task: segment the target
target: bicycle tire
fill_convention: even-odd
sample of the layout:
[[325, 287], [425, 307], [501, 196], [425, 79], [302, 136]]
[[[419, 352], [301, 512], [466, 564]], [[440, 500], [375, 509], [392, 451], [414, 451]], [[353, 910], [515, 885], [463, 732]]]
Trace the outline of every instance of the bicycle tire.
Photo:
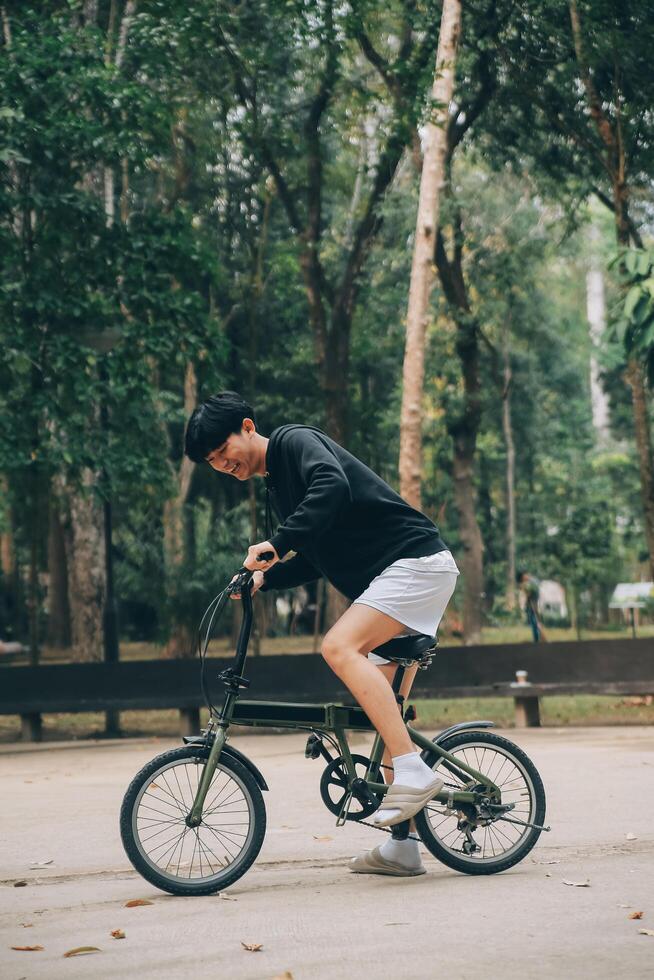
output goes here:
[[209, 750], [206, 746], [195, 746], [189, 745], [172, 750], [155, 757], [136, 774], [125, 793], [120, 812], [120, 834], [127, 856], [134, 867], [144, 878], [156, 887], [171, 894], [183, 896], [196, 896], [213, 894], [226, 888], [241, 878], [254, 862], [261, 848], [266, 830], [266, 811], [263, 796], [256, 780], [249, 770], [233, 757], [224, 757], [219, 760], [216, 772], [228, 773], [240, 789], [246, 802], [252, 825], [244, 848], [234, 863], [225, 868], [224, 872], [193, 880], [165, 874], [146, 858], [137, 829], [138, 806], [148, 785], [153, 786], [155, 775], [167, 771], [184, 760], [195, 760], [198, 766], [208, 758]]
[[[481, 859], [470, 856], [459, 856], [443, 844], [430, 825], [426, 807], [415, 816], [416, 827], [422, 841], [435, 858], [450, 868], [467, 874], [476, 875], [496, 874], [506, 870], [523, 860], [535, 845], [542, 831], [537, 828], [527, 828], [519, 844], [506, 855], [498, 855], [496, 859]], [[530, 811], [530, 822], [543, 826], [546, 808], [545, 790], [540, 776], [536, 768], [525, 752], [509, 740], [489, 732], [471, 730], [452, 735], [439, 745], [448, 752], [468, 744], [494, 746], [518, 763], [517, 769], [523, 768], [533, 788], [533, 805]], [[420, 756], [433, 769], [440, 757], [425, 749]]]

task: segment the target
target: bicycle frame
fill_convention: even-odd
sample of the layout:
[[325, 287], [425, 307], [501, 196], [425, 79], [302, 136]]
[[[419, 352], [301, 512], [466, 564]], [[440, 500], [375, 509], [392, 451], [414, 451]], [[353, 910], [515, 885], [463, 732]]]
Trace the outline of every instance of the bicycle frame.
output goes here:
[[[211, 744], [210, 752], [204, 767], [195, 798], [187, 820], [189, 826], [199, 826], [202, 819], [202, 808], [232, 722], [248, 726], [268, 726], [301, 730], [334, 736], [339, 748], [347, 775], [349, 791], [344, 798], [344, 807], [350, 802], [352, 784], [357, 775], [345, 731], [377, 731], [361, 707], [330, 703], [324, 704], [240, 700], [239, 689], [248, 687], [250, 682], [242, 675], [252, 625], [252, 598], [249, 579], [241, 590], [243, 616], [233, 665], [220, 673], [226, 687], [222, 709], [212, 715], [206, 737], [192, 741]], [[464, 782], [466, 773], [478, 789], [455, 791], [444, 789], [434, 796], [434, 800], [454, 809], [460, 804], [475, 804], [485, 797], [495, 804], [501, 801], [501, 789], [485, 776], [463, 762], [407, 724], [405, 720], [407, 730], [413, 743], [443, 760], [445, 768]], [[369, 756], [370, 762], [365, 775], [366, 787], [374, 794], [385, 794], [391, 785], [373, 781], [369, 774], [379, 771], [385, 744], [377, 732]], [[404, 671], [403, 665], [399, 665], [393, 686], [400, 711], [403, 705], [397, 694]], [[489, 727], [489, 722], [471, 723], [470, 727]]]

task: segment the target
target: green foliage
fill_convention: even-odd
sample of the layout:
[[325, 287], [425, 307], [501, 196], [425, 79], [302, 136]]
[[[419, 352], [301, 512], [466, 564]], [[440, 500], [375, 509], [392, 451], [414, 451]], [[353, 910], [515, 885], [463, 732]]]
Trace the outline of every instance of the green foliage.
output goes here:
[[[313, 0], [136, 4], [121, 65], [114, 64], [124, 4], [100, 4], [93, 24], [85, 21], [87, 6], [73, 1], [7, 5], [11, 38], [0, 50], [0, 469], [7, 486], [1, 521], [14, 529], [21, 575], [29, 560], [30, 531], [40, 519], [38, 568], [47, 568], [46, 504], [57, 472], [73, 483], [93, 469], [94, 491], [113, 503], [117, 587], [125, 636], [166, 638], [173, 624], [192, 625], [244, 556], [252, 532], [246, 489], [199, 467], [193, 473], [184, 519], [186, 556], [180, 567], [165, 567], [162, 507], [177, 491], [184, 422], [183, 372], [194, 364], [200, 398], [230, 386], [252, 400], [264, 435], [286, 420], [325, 425], [318, 347], [312, 331], [302, 252], [311, 220], [324, 279], [328, 329], [362, 220], [375, 229], [355, 277], [347, 379], [348, 447], [396, 487], [404, 333], [418, 185], [411, 147], [417, 121], [426, 118], [441, 5], [372, 0], [341, 6]], [[514, 4], [477, 0], [465, 5], [455, 107], [465, 121], [441, 218], [448, 229], [461, 208], [464, 238], [463, 268], [474, 319], [480, 328], [481, 421], [476, 460], [477, 507], [484, 540], [487, 603], [499, 618], [506, 582], [506, 446], [502, 425], [504, 347], [507, 343], [515, 453], [518, 559], [540, 577], [559, 577], [573, 589], [610, 582], [636, 566], [643, 542], [636, 464], [620, 373], [629, 350], [649, 357], [653, 295], [650, 252], [627, 252], [623, 263], [629, 289], [622, 305], [621, 341], [602, 351], [620, 448], [599, 453], [594, 444], [587, 381], [590, 349], [585, 313], [586, 197], [596, 190], [608, 194], [601, 149], [581, 88], [565, 2]], [[640, 219], [651, 170], [651, 80], [641, 2], [624, 11], [613, 3], [581, 4], [589, 61], [603, 104], [624, 118], [633, 212]], [[452, 481], [452, 423], [464, 406], [452, 311], [436, 288], [426, 350], [423, 510], [438, 523], [455, 554], [461, 554]], [[402, 158], [390, 188], [368, 207], [378, 181], [389, 175], [394, 154]], [[105, 196], [107, 174], [113, 178], [113, 218]], [[602, 225], [602, 251], [613, 232]]]
[[617, 268], [622, 286], [619, 303], [615, 312], [613, 325], [614, 337], [623, 348], [627, 358], [634, 356], [643, 362], [647, 369], [650, 383], [654, 382], [654, 252], [650, 250], [632, 248], [620, 251], [610, 265]]

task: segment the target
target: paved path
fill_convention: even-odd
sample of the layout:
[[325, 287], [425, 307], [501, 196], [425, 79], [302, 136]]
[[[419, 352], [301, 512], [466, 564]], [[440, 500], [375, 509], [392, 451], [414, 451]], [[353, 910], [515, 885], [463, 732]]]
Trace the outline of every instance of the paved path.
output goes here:
[[[348, 857], [381, 841], [381, 833], [351, 824], [339, 829], [317, 795], [322, 762], [304, 760], [302, 735], [240, 735], [231, 741], [259, 764], [269, 784], [267, 837], [255, 866], [224, 897], [178, 898], [159, 892], [130, 869], [118, 836], [117, 815], [126, 784], [145, 761], [177, 743], [162, 739], [3, 748], [0, 752], [0, 979], [70, 978], [168, 980], [204, 975], [232, 980], [266, 980], [290, 976], [295, 980], [333, 980], [374, 976], [377, 980], [415, 978], [531, 980], [548, 977], [602, 980], [653, 978], [654, 936], [639, 935], [638, 928], [654, 928], [654, 728], [603, 729], [547, 729], [504, 733], [524, 747], [542, 773], [548, 796], [547, 822], [553, 826], [522, 864], [503, 874], [482, 879], [456, 874], [424, 852], [428, 875], [407, 879], [352, 875], [347, 868]], [[94, 955], [65, 959], [64, 951], [85, 944], [102, 948]], [[134, 898], [151, 898], [153, 905], [126, 909], [123, 903]], [[42, 944], [42, 952], [16, 952], [9, 946]], [[588, 889], [563, 885], [563, 880], [591, 880]], [[245, 952], [240, 941], [264, 944], [261, 952]], [[110, 931], [123, 928], [125, 940], [111, 939]], [[640, 922], [627, 918], [636, 909], [645, 912]], [[368, 741], [361, 736], [355, 743], [362, 750]]]

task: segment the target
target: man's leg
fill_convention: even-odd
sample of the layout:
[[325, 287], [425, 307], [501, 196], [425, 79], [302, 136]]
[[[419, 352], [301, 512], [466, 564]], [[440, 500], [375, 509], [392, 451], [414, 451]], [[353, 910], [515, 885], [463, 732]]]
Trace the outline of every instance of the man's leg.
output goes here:
[[401, 716], [391, 687], [377, 666], [367, 659], [367, 653], [406, 630], [405, 626], [379, 610], [360, 604], [352, 604], [323, 638], [322, 649], [323, 656], [332, 669], [344, 683], [364, 710], [381, 736], [387, 749], [392, 757], [410, 752], [414, 749]]
[[[405, 630], [403, 624], [372, 607], [355, 603], [342, 616], [323, 639], [322, 654], [333, 670], [345, 684], [364, 710], [381, 736], [392, 758], [396, 786], [408, 787], [412, 791], [427, 790], [435, 780], [433, 771], [422, 761], [409, 736], [388, 681], [367, 657], [369, 652]], [[375, 816], [375, 820], [394, 820], [402, 811], [382, 806]]]
[[[404, 696], [405, 700], [409, 697], [410, 691], [417, 673], [418, 665], [405, 669], [399, 693]], [[385, 745], [382, 761], [384, 780], [387, 782], [392, 782], [393, 778], [391, 753]], [[398, 666], [397, 664], [390, 662], [387, 664], [376, 664], [377, 669], [381, 672], [391, 686], [392, 686]], [[415, 832], [415, 821], [411, 817], [410, 826], [411, 832]]]

